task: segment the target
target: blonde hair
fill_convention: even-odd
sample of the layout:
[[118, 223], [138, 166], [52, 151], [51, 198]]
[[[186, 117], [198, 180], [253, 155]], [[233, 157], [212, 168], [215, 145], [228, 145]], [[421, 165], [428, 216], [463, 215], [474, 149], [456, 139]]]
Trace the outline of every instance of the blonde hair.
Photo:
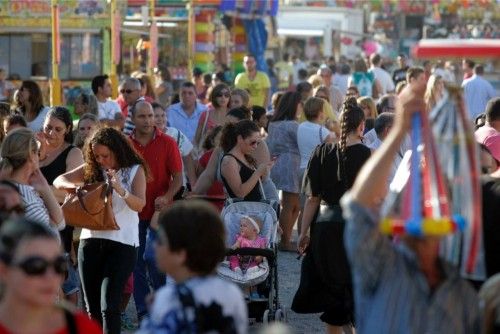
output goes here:
[[323, 84], [323, 80], [321, 76], [317, 74], [314, 74], [309, 77], [307, 81], [312, 85], [313, 89], [314, 89]]
[[308, 121], [311, 121], [317, 118], [323, 110], [324, 105], [326, 101], [324, 99], [315, 97], [310, 97], [305, 101], [303, 109], [304, 111], [305, 116]]
[[32, 153], [37, 153], [38, 149], [38, 145], [34, 135], [33, 131], [28, 128], [20, 128], [12, 131], [5, 137], [0, 150], [0, 171], [2, 175], [9, 176], [15, 171], [22, 167], [29, 159]]
[[443, 78], [439, 75], [434, 74], [429, 77], [426, 88], [424, 99], [430, 111], [436, 104], [440, 96], [437, 96], [437, 86], [438, 84], [443, 82]]
[[243, 216], [242, 219], [248, 220], [248, 218], [252, 219], [258, 226], [260, 231], [258, 232], [262, 232], [263, 222], [261, 219], [255, 216], [250, 216], [251, 215], [247, 216]]
[[374, 101], [371, 97], [365, 96], [361, 97], [360, 96], [357, 100], [358, 105], [362, 108], [365, 106], [368, 106], [370, 110], [370, 112], [368, 116], [365, 118], [369, 118], [374, 119], [377, 117], [377, 109]]
[[233, 88], [235, 89], [232, 89], [230, 94], [231, 96], [236, 95], [241, 97], [243, 101], [243, 105], [246, 107], [248, 107], [250, 99], [249, 93], [246, 90], [238, 88]]

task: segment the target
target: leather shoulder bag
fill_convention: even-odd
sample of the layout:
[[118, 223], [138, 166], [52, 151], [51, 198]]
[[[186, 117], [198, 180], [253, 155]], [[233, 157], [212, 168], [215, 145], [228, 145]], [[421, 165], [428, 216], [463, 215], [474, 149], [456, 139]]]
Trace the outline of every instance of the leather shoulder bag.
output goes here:
[[66, 224], [77, 227], [85, 228], [93, 230], [119, 230], [120, 228], [117, 224], [114, 215], [112, 205], [112, 194], [113, 188], [109, 182], [97, 182], [79, 187], [72, 193], [68, 194], [62, 206]]

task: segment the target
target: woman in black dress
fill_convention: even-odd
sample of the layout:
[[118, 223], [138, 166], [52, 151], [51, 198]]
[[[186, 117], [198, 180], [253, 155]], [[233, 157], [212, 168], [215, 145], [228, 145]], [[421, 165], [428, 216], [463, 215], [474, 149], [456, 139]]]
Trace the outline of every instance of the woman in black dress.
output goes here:
[[246, 201], [260, 201], [263, 197], [259, 183], [260, 179], [268, 174], [270, 169], [273, 165], [273, 161], [256, 166], [255, 161], [250, 155], [260, 143], [261, 137], [259, 129], [255, 123], [250, 120], [243, 120], [236, 123], [229, 123], [224, 126], [219, 144], [225, 153], [221, 161], [221, 174], [223, 183], [227, 193], [230, 198], [240, 198]]
[[[323, 312], [321, 319], [326, 325], [328, 333], [341, 333], [343, 326], [354, 326], [353, 314], [354, 310], [350, 270], [345, 253], [343, 238], [344, 227], [345, 223], [342, 217], [342, 213], [339, 203], [341, 197], [353, 184], [356, 176], [364, 163], [370, 157], [370, 149], [363, 145], [361, 140], [364, 129], [364, 112], [357, 104], [355, 98], [349, 97], [344, 101], [341, 117], [341, 138], [339, 144], [329, 143], [324, 143], [318, 146], [312, 155], [305, 173], [304, 190], [308, 197], [305, 205], [298, 247], [300, 253], [307, 253], [303, 263], [301, 279], [301, 284], [294, 299], [292, 309], [301, 313]], [[311, 227], [311, 237], [309, 237], [309, 227]]]

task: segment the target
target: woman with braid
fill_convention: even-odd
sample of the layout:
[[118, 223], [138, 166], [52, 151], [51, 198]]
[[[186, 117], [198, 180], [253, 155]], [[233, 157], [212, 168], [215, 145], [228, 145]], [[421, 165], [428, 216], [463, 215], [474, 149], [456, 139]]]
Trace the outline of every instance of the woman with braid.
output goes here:
[[[305, 173], [304, 184], [304, 191], [308, 197], [305, 204], [298, 246], [299, 253], [306, 253], [302, 266], [300, 285], [293, 302], [292, 309], [299, 313], [312, 313], [323, 312], [320, 318], [326, 325], [327, 333], [342, 333], [343, 326], [354, 326], [353, 312], [354, 310], [350, 269], [344, 249], [343, 234], [345, 224], [339, 202], [343, 194], [353, 185], [356, 175], [370, 155], [370, 149], [362, 144], [361, 140], [364, 129], [365, 116], [363, 110], [357, 105], [355, 97], [348, 97], [344, 102], [340, 119], [341, 129], [340, 143], [323, 143], [316, 148], [312, 155]], [[309, 238], [309, 227], [311, 231]]]

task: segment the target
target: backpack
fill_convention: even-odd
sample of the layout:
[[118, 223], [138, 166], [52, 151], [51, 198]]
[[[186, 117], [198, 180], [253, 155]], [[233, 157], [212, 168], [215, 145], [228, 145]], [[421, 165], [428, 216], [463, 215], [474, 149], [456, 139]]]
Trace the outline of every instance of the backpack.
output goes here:
[[367, 96], [371, 97], [373, 92], [372, 93], [373, 87], [373, 75], [374, 74], [370, 73], [357, 72], [353, 74], [353, 80], [352, 80], [354, 84], [358, 89], [360, 97], [361, 96]]

